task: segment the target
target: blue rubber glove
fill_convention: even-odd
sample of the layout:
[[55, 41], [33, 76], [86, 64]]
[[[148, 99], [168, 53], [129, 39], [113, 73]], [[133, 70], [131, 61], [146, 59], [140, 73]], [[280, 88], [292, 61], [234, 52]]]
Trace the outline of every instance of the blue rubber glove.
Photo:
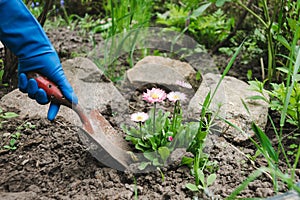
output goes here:
[[[49, 100], [44, 90], [38, 88], [37, 83], [34, 79], [27, 80], [26, 72], [37, 72], [43, 75], [58, 85], [64, 95], [67, 99], [75, 104], [78, 104], [78, 99], [65, 76], [58, 56], [56, 52], [41, 26], [40, 25], [21, 0], [0, 0], [0, 40], [19, 58], [19, 81], [18, 86], [21, 91], [27, 93], [30, 98], [36, 99], [39, 104], [47, 104]], [[60, 106], [51, 102], [48, 112], [48, 119], [53, 120], [57, 114]]]

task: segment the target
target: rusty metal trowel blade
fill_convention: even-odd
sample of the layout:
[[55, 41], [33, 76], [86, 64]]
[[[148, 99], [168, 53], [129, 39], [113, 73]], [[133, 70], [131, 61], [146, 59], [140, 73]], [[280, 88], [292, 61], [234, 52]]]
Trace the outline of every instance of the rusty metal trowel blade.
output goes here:
[[90, 112], [89, 117], [91, 123], [93, 128], [93, 133], [89, 132], [83, 128], [80, 128], [79, 136], [81, 140], [88, 149], [91, 154], [99, 161], [103, 164], [109, 167], [122, 171], [126, 170], [131, 162], [132, 162], [130, 154], [128, 152], [130, 148], [128, 147], [126, 142], [124, 139], [110, 124], [98, 111], [95, 110]]

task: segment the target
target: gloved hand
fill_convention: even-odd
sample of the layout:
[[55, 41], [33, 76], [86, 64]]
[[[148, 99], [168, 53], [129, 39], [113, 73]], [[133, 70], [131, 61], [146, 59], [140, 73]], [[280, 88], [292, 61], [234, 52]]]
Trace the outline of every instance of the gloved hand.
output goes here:
[[[37, 87], [37, 82], [33, 79], [27, 80], [26, 73], [34, 71], [43, 75], [58, 85], [65, 97], [74, 104], [78, 104], [78, 99], [65, 76], [58, 56], [54, 48], [40, 25], [21, 0], [0, 0], [0, 40], [19, 58], [19, 89], [23, 92], [28, 93], [29, 97], [36, 99], [38, 103], [45, 104], [49, 102], [45, 91]], [[53, 120], [57, 114], [60, 106], [51, 102], [48, 112], [48, 119]]]

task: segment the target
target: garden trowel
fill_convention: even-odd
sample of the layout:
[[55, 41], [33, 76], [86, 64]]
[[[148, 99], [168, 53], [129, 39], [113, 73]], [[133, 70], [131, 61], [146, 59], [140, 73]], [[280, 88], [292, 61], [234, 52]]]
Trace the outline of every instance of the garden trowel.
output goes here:
[[103, 117], [99, 111], [93, 109], [88, 115], [80, 104], [74, 104], [67, 100], [62, 94], [59, 88], [51, 81], [43, 76], [35, 72], [31, 72], [27, 74], [28, 78], [32, 78], [36, 80], [39, 88], [41, 88], [45, 90], [51, 102], [62, 105], [66, 106], [74, 110], [78, 115], [82, 123], [79, 134], [82, 141], [88, 148], [91, 154], [99, 161], [103, 164], [109, 167], [122, 171], [126, 170], [131, 162], [131, 157], [127, 150], [126, 144], [116, 133], [115, 129], [112, 128], [107, 120]]

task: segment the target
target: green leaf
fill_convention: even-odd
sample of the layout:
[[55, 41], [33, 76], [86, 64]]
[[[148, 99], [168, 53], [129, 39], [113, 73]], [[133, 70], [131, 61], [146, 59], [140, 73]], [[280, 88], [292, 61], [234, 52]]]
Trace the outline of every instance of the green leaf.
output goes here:
[[198, 187], [194, 184], [190, 183], [187, 183], [185, 186], [185, 187], [194, 192], [198, 192], [199, 191]]
[[11, 135], [12, 138], [19, 139], [21, 135], [21, 133], [19, 132], [14, 133], [16, 134]]
[[160, 163], [158, 158], [155, 158], [155, 160], [154, 158], [152, 162], [154, 166], [161, 166], [161, 163]]
[[205, 177], [203, 171], [200, 169], [197, 170], [199, 180], [200, 180], [203, 186], [205, 186]]
[[145, 158], [151, 161], [155, 159], [156, 155], [155, 152], [144, 152], [143, 154]]
[[8, 145], [4, 145], [6, 146], [3, 146], [3, 148], [11, 150], [16, 150], [18, 148], [14, 146], [12, 147]]
[[16, 139], [11, 139], [9, 143], [9, 144], [12, 148], [15, 144], [16, 142]]
[[209, 108], [210, 101], [211, 97], [210, 99], [211, 91], [209, 91], [208, 94], [207, 94], [205, 99], [203, 103], [201, 114], [201, 118], [203, 118], [207, 112], [208, 107]]
[[167, 147], [163, 146], [162, 148], [161, 146], [158, 150], [158, 152], [161, 157], [164, 163], [166, 160], [167, 160], [170, 154], [170, 151]]
[[207, 179], [207, 186], [206, 184], [207, 187], [213, 184], [213, 183], [216, 179], [217, 175], [214, 173], [212, 174], [210, 174]]
[[294, 144], [290, 144], [292, 145], [289, 145], [289, 148], [293, 149], [298, 148], [298, 145]]
[[226, 2], [231, 2], [231, 0], [217, 0], [215, 4], [216, 4], [217, 7], [222, 7], [225, 3]]
[[18, 117], [19, 115], [13, 112], [5, 112], [7, 113], [3, 113], [5, 114], [1, 116], [2, 118], [6, 119], [15, 118], [13, 117]]
[[[255, 133], [259, 140], [261, 144], [263, 149], [266, 151], [273, 161], [278, 162], [278, 156], [273, 147], [270, 140], [262, 130], [254, 123], [251, 124], [252, 129]], [[264, 153], [263, 151], [262, 153]]]
[[155, 150], [153, 151], [157, 150], [157, 143], [155, 141], [155, 137], [153, 136], [149, 137], [148, 138], [151, 144], [152, 148], [152, 150]]
[[142, 162], [138, 167], [139, 170], [143, 170], [150, 164], [152, 163], [150, 162]]
[[203, 14], [203, 12], [212, 4], [209, 2], [207, 3], [200, 6], [200, 7], [193, 11], [193, 14], [192, 12], [191, 17], [196, 18]]
[[137, 143], [135, 146], [136, 149], [141, 151], [144, 152], [146, 150]]
[[266, 98], [260, 95], [256, 95], [248, 97], [247, 98], [247, 99], [252, 100], [260, 100], [267, 101]]
[[196, 75], [196, 79], [197, 81], [201, 80], [201, 75], [202, 77], [200, 69], [199, 71], [197, 71]]
[[141, 139], [139, 139], [138, 142], [139, 145], [146, 148], [147, 148], [151, 147], [145, 142]]
[[280, 71], [287, 74], [290, 73], [288, 68], [284, 67], [278, 67], [276, 68], [279, 72]]
[[286, 39], [286, 38], [283, 37], [285, 36], [279, 35], [276, 37], [277, 42], [278, 41], [290, 51], [291, 49], [291, 47], [289, 43]]
[[246, 103], [242, 98], [241, 100], [243, 105], [249, 115], [251, 116], [250, 110], [249, 109]]
[[194, 159], [190, 157], [184, 156], [183, 155], [181, 162], [182, 165], [188, 165], [189, 166], [193, 163]]

